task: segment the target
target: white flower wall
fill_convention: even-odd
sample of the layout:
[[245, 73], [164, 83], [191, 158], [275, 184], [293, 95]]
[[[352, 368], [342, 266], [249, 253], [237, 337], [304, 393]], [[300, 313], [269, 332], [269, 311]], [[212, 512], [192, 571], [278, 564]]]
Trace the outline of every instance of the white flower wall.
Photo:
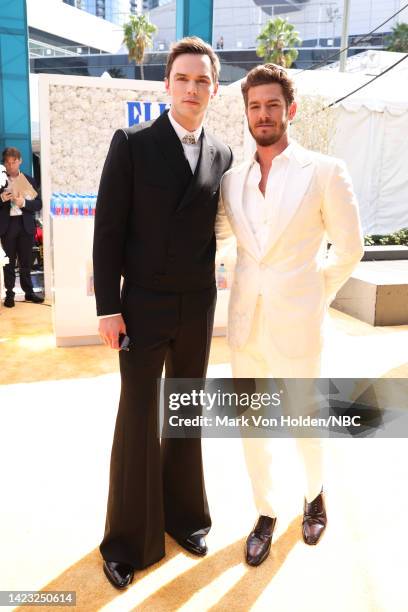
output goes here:
[[[51, 173], [51, 191], [87, 193], [97, 191], [102, 169], [112, 136], [115, 130], [126, 126], [125, 101], [144, 100], [154, 102], [167, 102], [168, 98], [165, 92], [144, 89], [132, 90], [101, 87], [80, 86], [51, 84], [49, 92], [50, 105]], [[244, 109], [240, 94], [223, 93], [220, 87], [220, 92], [210, 105], [205, 124], [206, 128], [224, 142], [230, 145], [234, 154], [234, 165], [243, 160], [243, 143]]]

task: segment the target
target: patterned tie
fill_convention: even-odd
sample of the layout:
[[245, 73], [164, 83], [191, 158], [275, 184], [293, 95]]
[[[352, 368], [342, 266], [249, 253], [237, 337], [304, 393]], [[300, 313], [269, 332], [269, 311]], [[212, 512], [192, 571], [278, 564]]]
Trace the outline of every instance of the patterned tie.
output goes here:
[[194, 134], [186, 134], [181, 140], [182, 143], [185, 144], [192, 145], [196, 144], [196, 142]]

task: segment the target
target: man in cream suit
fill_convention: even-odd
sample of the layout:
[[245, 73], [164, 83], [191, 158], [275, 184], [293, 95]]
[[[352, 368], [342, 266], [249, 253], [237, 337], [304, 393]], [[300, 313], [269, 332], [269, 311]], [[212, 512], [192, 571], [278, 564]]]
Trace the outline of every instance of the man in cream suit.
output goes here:
[[[241, 84], [249, 129], [256, 142], [256, 152], [253, 158], [227, 171], [222, 180], [220, 201], [216, 227], [218, 240], [222, 240], [234, 232], [237, 242], [237, 260], [229, 307], [228, 338], [232, 353], [233, 377], [315, 378], [320, 376], [323, 320], [328, 306], [361, 258], [363, 250], [357, 203], [345, 165], [340, 160], [306, 150], [288, 138], [288, 125], [296, 113], [294, 87], [285, 70], [271, 63], [253, 68]], [[277, 440], [259, 439], [244, 439], [245, 455], [259, 518], [246, 543], [246, 560], [251, 565], [259, 565], [268, 556], [276, 519], [276, 494], [273, 476], [273, 450]], [[296, 443], [305, 468], [306, 484], [302, 533], [306, 544], [316, 544], [325, 528], [327, 520], [322, 489], [322, 457], [320, 441], [316, 439], [298, 438]], [[332, 245], [326, 258], [327, 240]]]

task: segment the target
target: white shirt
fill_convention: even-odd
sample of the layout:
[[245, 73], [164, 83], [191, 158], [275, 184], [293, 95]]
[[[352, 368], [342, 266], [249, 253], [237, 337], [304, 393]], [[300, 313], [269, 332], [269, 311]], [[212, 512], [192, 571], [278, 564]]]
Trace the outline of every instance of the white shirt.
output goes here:
[[293, 147], [289, 144], [283, 152], [273, 159], [271, 167], [269, 171], [264, 198], [259, 188], [259, 184], [261, 180], [261, 171], [259, 163], [255, 156], [249, 169], [245, 185], [243, 202], [245, 214], [258, 245], [261, 252], [265, 249], [271, 229], [271, 226], [279, 213], [278, 207], [283, 204], [281, 201], [281, 197], [284, 191], [287, 171], [291, 157], [293, 153]]
[[[261, 179], [261, 169], [255, 155], [249, 170], [244, 189], [244, 196], [243, 203], [244, 211], [261, 253], [264, 253], [272, 227], [279, 215], [279, 208], [284, 206], [283, 197], [288, 167], [293, 153], [293, 147], [289, 144], [283, 152], [273, 159], [271, 167], [269, 171], [264, 197], [259, 187]], [[259, 288], [259, 295], [263, 294], [261, 278]]]
[[200, 153], [201, 144], [200, 143], [200, 139], [203, 129], [202, 124], [195, 130], [191, 132], [180, 125], [174, 118], [171, 113], [171, 108], [168, 114], [168, 117], [170, 122], [180, 140], [180, 142], [185, 135], [194, 135], [197, 144], [189, 144], [181, 143], [183, 147], [184, 152], [193, 174], [194, 174], [198, 161]]
[[[185, 135], [194, 135], [196, 142], [194, 145], [181, 143], [187, 160], [190, 166], [192, 173], [194, 174], [199, 158], [201, 145], [200, 140], [203, 128], [202, 123], [197, 129], [192, 132], [187, 130], [178, 123], [173, 117], [170, 109], [168, 116], [170, 122], [180, 140], [180, 142]], [[122, 313], [114, 313], [116, 314], [104, 315], [99, 315], [99, 319], [115, 316]]]

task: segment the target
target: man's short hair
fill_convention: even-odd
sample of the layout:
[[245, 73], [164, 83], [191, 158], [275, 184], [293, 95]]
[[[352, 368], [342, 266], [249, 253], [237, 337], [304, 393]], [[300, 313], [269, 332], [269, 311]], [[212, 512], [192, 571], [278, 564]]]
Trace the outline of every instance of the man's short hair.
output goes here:
[[246, 108], [248, 104], [248, 92], [251, 87], [273, 83], [277, 83], [281, 85], [283, 95], [285, 99], [287, 107], [291, 105], [295, 99], [295, 88], [293, 80], [289, 76], [285, 69], [280, 66], [270, 63], [265, 63], [267, 64], [259, 65], [250, 70], [247, 75], [241, 83], [241, 89]]
[[209, 44], [205, 42], [200, 38], [195, 36], [190, 37], [186, 37], [174, 43], [171, 47], [168, 55], [165, 73], [165, 77], [169, 79], [172, 66], [175, 60], [179, 55], [186, 54], [206, 55], [210, 58], [212, 70], [213, 83], [217, 83], [220, 71], [220, 63], [218, 57]]
[[6, 159], [6, 158], [13, 157], [11, 158], [21, 159], [22, 157], [21, 153], [18, 148], [12, 147], [7, 147], [3, 150], [2, 155], [2, 162], [4, 163]]

